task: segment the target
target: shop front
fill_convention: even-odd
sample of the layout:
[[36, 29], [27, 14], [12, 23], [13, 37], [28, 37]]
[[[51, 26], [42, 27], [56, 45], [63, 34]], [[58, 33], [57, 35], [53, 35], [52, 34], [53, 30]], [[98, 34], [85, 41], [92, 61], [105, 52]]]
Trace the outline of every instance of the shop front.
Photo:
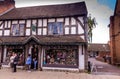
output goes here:
[[53, 46], [53, 45], [49, 46], [44, 46], [44, 50], [45, 50], [43, 53], [43, 67], [51, 67], [66, 68], [78, 68], [78, 46], [70, 46], [66, 45], [68, 46], [60, 45], [62, 46], [57, 45]]
[[25, 56], [24, 50], [24, 46], [22, 45], [5, 45], [3, 46], [4, 48], [3, 52], [5, 53], [2, 53], [2, 63], [5, 65], [9, 65], [10, 63], [10, 58], [14, 52], [15, 53], [16, 53], [19, 59], [18, 60], [18, 64], [19, 66], [23, 66], [25, 62], [24, 54]]
[[[69, 69], [84, 70], [85, 68], [85, 56], [86, 50], [85, 52], [86, 42], [85, 44], [83, 40], [81, 44], [81, 38], [80, 40], [78, 36], [78, 40], [77, 40], [72, 37], [67, 36], [55, 37], [42, 37], [30, 36], [32, 37], [24, 38], [21, 40], [20, 41], [16, 40], [16, 42], [12, 43], [11, 42], [7, 43], [2, 43], [1, 47], [0, 48], [2, 53], [0, 54], [1, 56], [1, 62], [5, 64], [9, 64], [10, 60], [10, 56], [11, 56], [13, 52], [17, 54], [19, 58], [18, 65], [21, 66], [25, 66], [25, 62], [27, 57], [28, 57], [28, 54], [31, 54], [32, 60], [31, 69], [35, 68], [34, 67], [34, 63], [33, 62], [35, 57], [37, 61], [37, 69], [42, 69], [40, 70], [49, 69]], [[66, 40], [67, 40], [67, 42], [63, 42]], [[78, 42], [73, 42], [76, 40]], [[13, 38], [12, 40], [14, 41]]]

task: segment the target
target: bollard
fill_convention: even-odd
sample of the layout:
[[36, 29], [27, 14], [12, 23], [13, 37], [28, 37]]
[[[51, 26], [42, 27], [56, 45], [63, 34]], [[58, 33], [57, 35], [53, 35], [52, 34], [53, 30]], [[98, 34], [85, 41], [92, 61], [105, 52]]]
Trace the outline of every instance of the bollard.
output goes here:
[[88, 63], [88, 72], [91, 72], [91, 64], [89, 60]]

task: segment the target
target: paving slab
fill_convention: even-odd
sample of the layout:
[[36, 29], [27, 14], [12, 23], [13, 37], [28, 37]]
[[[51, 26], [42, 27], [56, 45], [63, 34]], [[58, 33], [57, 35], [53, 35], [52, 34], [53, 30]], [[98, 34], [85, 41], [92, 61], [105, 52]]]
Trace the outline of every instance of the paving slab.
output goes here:
[[0, 70], [0, 79], [120, 79], [120, 76], [114, 75], [96, 75], [84, 73], [76, 73], [64, 72], [50, 71], [36, 71], [28, 72], [24, 70], [19, 69], [16, 73], [11, 72], [11, 69], [9, 68], [4, 68]]

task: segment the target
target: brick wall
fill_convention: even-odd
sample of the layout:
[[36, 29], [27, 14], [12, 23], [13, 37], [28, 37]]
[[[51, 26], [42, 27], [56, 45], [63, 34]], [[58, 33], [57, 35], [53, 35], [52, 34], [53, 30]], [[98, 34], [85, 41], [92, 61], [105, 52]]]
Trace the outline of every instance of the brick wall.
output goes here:
[[5, 1], [0, 1], [0, 14], [1, 14], [10, 9], [15, 7], [15, 1], [13, 0], [3, 0]]
[[118, 63], [120, 63], [120, 0], [117, 0], [117, 2], [115, 10], [114, 17], [113, 15], [110, 19], [110, 43], [111, 41], [110, 46], [111, 52], [112, 62], [113, 64]]

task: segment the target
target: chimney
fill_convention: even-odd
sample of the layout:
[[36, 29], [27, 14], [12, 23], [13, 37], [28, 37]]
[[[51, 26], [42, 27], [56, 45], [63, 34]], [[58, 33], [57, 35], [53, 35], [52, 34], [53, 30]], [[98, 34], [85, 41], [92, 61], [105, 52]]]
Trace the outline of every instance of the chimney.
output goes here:
[[0, 0], [0, 15], [1, 15], [14, 8], [15, 8], [15, 1], [13, 0]]

